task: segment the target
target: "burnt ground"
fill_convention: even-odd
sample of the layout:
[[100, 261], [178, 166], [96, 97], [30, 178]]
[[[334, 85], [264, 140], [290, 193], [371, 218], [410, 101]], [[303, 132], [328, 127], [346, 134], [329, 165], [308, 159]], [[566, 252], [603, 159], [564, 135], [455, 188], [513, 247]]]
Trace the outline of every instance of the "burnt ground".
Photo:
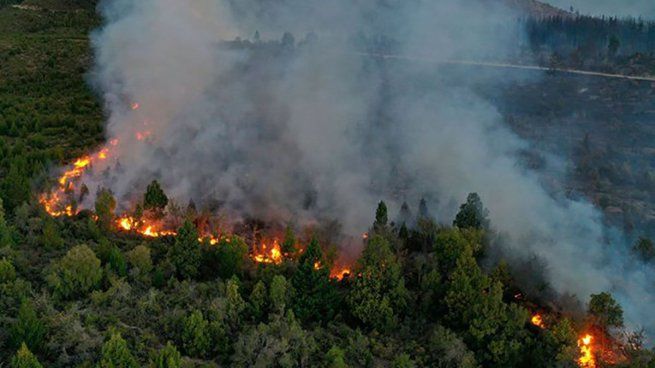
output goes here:
[[494, 78], [495, 83], [478, 83], [474, 86], [480, 94], [498, 108], [507, 124], [519, 135], [532, 143], [534, 157], [528, 162], [536, 169], [540, 169], [539, 155], [545, 152], [555, 154], [565, 160], [566, 179], [561, 184], [567, 196], [584, 196], [604, 211], [609, 222], [625, 229], [634, 236], [655, 235], [655, 116], [655, 83], [639, 82], [617, 79], [546, 73], [526, 73], [501, 82]]

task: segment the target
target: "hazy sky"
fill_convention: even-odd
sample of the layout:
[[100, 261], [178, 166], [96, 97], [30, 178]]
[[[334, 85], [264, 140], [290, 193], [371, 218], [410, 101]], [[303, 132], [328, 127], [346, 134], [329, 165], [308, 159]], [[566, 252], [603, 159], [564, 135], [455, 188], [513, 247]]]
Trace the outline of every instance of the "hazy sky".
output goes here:
[[601, 14], [610, 15], [629, 16], [655, 19], [655, 0], [548, 0], [550, 4], [566, 9], [572, 6], [576, 9], [580, 10], [581, 13], [597, 15]]

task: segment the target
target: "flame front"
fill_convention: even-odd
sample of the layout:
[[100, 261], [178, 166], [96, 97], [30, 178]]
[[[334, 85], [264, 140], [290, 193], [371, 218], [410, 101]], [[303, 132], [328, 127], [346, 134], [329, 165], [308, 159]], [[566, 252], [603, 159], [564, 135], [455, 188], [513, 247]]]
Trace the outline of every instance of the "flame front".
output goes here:
[[586, 334], [578, 340], [578, 346], [580, 350], [580, 357], [578, 360], [578, 365], [582, 368], [595, 368], [597, 367], [592, 344], [593, 340], [593, 336], [589, 334]]

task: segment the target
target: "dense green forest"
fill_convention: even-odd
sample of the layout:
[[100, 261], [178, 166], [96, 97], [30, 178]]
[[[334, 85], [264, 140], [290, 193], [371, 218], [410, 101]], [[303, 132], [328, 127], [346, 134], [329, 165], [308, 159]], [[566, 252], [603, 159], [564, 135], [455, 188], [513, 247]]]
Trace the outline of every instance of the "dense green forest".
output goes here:
[[[117, 230], [113, 213], [115, 202], [109, 192], [101, 192], [96, 201], [95, 214], [85, 211], [73, 217], [49, 217], [35, 196], [48, 185], [48, 169], [68, 162], [103, 142], [103, 115], [101, 105], [87, 83], [86, 74], [92, 62], [88, 34], [99, 23], [92, 2], [57, 0], [21, 2], [26, 8], [11, 7], [15, 1], [0, 1], [0, 367], [9, 367], [357, 367], [576, 367], [584, 356], [580, 341], [583, 334], [594, 333], [598, 364], [639, 367], [653, 366], [653, 353], [643, 347], [639, 333], [622, 336], [623, 316], [621, 306], [607, 293], [596, 294], [577, 314], [563, 313], [538, 296], [525, 292], [506, 263], [480, 267], [494, 233], [488, 227], [493, 218], [476, 194], [468, 196], [455, 219], [435, 221], [423, 203], [417, 204], [413, 216], [407, 204], [393, 215], [381, 201], [362, 244], [362, 254], [351, 262], [349, 275], [330, 275], [336, 258], [332, 223], [305, 229], [289, 224], [280, 236], [283, 260], [272, 263], [257, 262], [251, 255], [252, 243], [270, 235], [258, 221], [244, 222], [239, 233], [222, 236], [215, 244], [199, 238], [197, 226], [203, 215], [190, 206], [184, 213], [185, 222], [175, 236], [148, 238]], [[142, 196], [145, 211], [163, 211], [169, 200], [155, 182]], [[653, 244], [645, 239], [636, 244], [641, 255], [653, 258]]]

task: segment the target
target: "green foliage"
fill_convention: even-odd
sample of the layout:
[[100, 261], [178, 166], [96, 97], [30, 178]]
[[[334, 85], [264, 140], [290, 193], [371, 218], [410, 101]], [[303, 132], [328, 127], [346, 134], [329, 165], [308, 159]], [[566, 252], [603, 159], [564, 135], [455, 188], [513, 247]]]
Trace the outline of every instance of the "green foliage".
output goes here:
[[195, 277], [198, 273], [202, 256], [201, 253], [200, 243], [198, 241], [198, 233], [194, 225], [190, 221], [186, 221], [183, 226], [179, 229], [174, 245], [170, 248], [168, 257], [175, 270], [176, 274], [180, 277], [189, 279]]
[[284, 240], [281, 245], [281, 252], [286, 255], [294, 259], [297, 251], [296, 246], [296, 240], [294, 232], [292, 226], [288, 225], [285, 230]]
[[181, 368], [181, 355], [175, 346], [169, 341], [164, 348], [160, 350], [151, 365], [151, 368]]
[[461, 256], [448, 282], [445, 298], [445, 302], [448, 310], [447, 319], [452, 327], [457, 331], [462, 331], [468, 346], [476, 350], [479, 360], [494, 366], [504, 366], [517, 364], [520, 359], [524, 329], [528, 316], [527, 311], [513, 304], [507, 305], [502, 300], [503, 292], [501, 283], [492, 282], [478, 267], [472, 255], [468, 252]]
[[248, 301], [248, 305], [250, 313], [254, 320], [259, 321], [263, 316], [265, 311], [266, 305], [267, 291], [266, 286], [263, 281], [259, 280], [255, 285], [249, 297]]
[[315, 342], [311, 335], [302, 329], [292, 313], [288, 312], [286, 316], [274, 316], [272, 321], [266, 325], [262, 323], [253, 329], [239, 337], [235, 344], [232, 362], [232, 367], [269, 367], [273, 361], [277, 367], [301, 367], [310, 366], [309, 361], [317, 349]]
[[11, 361], [10, 368], [43, 368], [34, 354], [31, 353], [26, 344], [22, 344], [20, 348], [12, 359]]
[[461, 229], [471, 228], [478, 229], [488, 228], [489, 224], [488, 215], [488, 210], [485, 209], [478, 194], [476, 193], [470, 193], [467, 198], [467, 202], [460, 206], [460, 210], [456, 216], [453, 225]]
[[422, 363], [424, 366], [452, 368], [477, 368], [478, 366], [474, 354], [469, 350], [464, 342], [452, 331], [442, 326], [437, 325], [432, 331], [426, 344], [426, 353]]
[[138, 368], [139, 364], [132, 354], [126, 341], [122, 338], [121, 334], [116, 332], [112, 334], [109, 340], [102, 346], [101, 358], [97, 368]]
[[271, 310], [276, 313], [281, 313], [285, 310], [288, 300], [289, 293], [288, 288], [288, 283], [285, 277], [281, 275], [275, 275], [272, 280], [269, 289], [269, 298]]
[[114, 246], [110, 252], [108, 262], [110, 270], [120, 277], [125, 277], [127, 274], [127, 263], [125, 257], [121, 251], [118, 247]]
[[237, 280], [233, 278], [227, 281], [226, 286], [226, 299], [225, 318], [228, 324], [233, 330], [237, 330], [240, 326], [243, 311], [246, 309], [246, 303], [241, 296], [239, 292], [239, 285]]
[[144, 195], [143, 202], [143, 208], [146, 210], [154, 210], [161, 211], [165, 208], [168, 203], [168, 198], [165, 194], [160, 185], [156, 180], [153, 180], [148, 186]]
[[239, 237], [234, 236], [222, 238], [217, 245], [204, 244], [202, 250], [202, 261], [201, 266], [203, 278], [207, 279], [211, 279], [217, 276], [227, 279], [235, 275], [240, 275], [248, 258], [248, 245]]
[[16, 272], [14, 267], [10, 260], [5, 258], [1, 258], [0, 261], [0, 284], [12, 282], [16, 279]]
[[378, 204], [376, 211], [374, 226], [375, 229], [382, 229], [386, 227], [388, 223], [388, 213], [386, 204], [382, 201]]
[[63, 298], [71, 298], [85, 295], [89, 292], [97, 287], [102, 277], [102, 271], [100, 261], [95, 255], [93, 251], [86, 245], [78, 245], [68, 251], [63, 258], [53, 263], [51, 270], [47, 278], [48, 283], [56, 295]]
[[322, 251], [316, 238], [313, 238], [300, 258], [298, 268], [293, 275], [291, 282], [295, 292], [292, 302], [292, 308], [296, 316], [303, 322], [326, 322], [331, 320], [336, 312], [339, 297], [334, 286], [330, 281], [329, 276], [329, 270], [325, 267], [315, 268], [315, 265], [325, 265]]
[[11, 345], [16, 348], [24, 344], [32, 351], [39, 352], [42, 348], [46, 332], [46, 328], [43, 322], [38, 317], [30, 300], [24, 299], [20, 306], [17, 319], [10, 329], [10, 337]]
[[181, 337], [182, 347], [186, 354], [191, 356], [200, 358], [205, 356], [209, 353], [211, 346], [211, 338], [209, 334], [209, 323], [203, 316], [202, 312], [196, 310], [183, 319], [182, 326]]
[[376, 235], [368, 241], [362, 253], [356, 271], [360, 276], [355, 279], [352, 289], [346, 300], [353, 315], [366, 325], [382, 332], [390, 331], [396, 325], [398, 316], [406, 309], [408, 293], [405, 287], [400, 265], [387, 241], [380, 236]]
[[110, 190], [103, 188], [98, 191], [95, 203], [95, 212], [98, 217], [98, 222], [101, 228], [106, 231], [110, 231], [113, 227], [114, 213], [116, 205], [116, 201], [112, 194]]
[[11, 163], [5, 178], [2, 180], [0, 188], [0, 198], [2, 198], [5, 208], [11, 213], [17, 207], [24, 202], [29, 201], [31, 189], [29, 183], [29, 178], [27, 168], [27, 163], [24, 157], [18, 156]]
[[0, 249], [13, 245], [12, 230], [6, 222], [5, 213], [3, 205], [2, 198], [0, 198]]
[[392, 364], [392, 368], [412, 368], [416, 367], [415, 363], [414, 362], [408, 354], [405, 353], [401, 354], [395, 359]]
[[327, 368], [347, 368], [348, 366], [345, 360], [345, 352], [337, 346], [332, 346], [328, 351], [325, 356], [326, 364]]
[[609, 293], [604, 292], [597, 294], [592, 294], [588, 306], [588, 314], [594, 317], [597, 323], [604, 327], [622, 327], [624, 322], [623, 317], [623, 309]]
[[45, 219], [40, 239], [40, 243], [45, 247], [49, 249], [61, 249], [64, 245], [64, 239], [60, 236], [58, 227], [54, 219], [48, 217]]
[[150, 248], [147, 246], [142, 244], [137, 246], [126, 254], [127, 260], [131, 268], [132, 273], [142, 280], [153, 270], [153, 265], [152, 261]]

